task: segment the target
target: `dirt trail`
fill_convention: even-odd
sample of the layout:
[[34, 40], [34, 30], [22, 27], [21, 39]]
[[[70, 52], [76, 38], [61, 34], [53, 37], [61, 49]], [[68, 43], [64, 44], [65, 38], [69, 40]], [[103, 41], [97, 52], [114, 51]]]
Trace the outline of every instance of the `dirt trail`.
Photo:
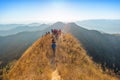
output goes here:
[[[50, 80], [63, 80], [60, 75], [58, 69], [57, 71], [57, 66], [58, 62], [55, 61], [52, 65], [53, 65], [55, 70], [52, 72], [52, 79]], [[62, 34], [57, 41], [57, 49], [58, 49], [60, 43], [62, 39]], [[57, 50], [56, 51], [57, 54]], [[56, 60], [55, 58], [54, 60]], [[56, 56], [57, 56], [57, 55], [56, 54]]]
[[52, 79], [50, 80], [63, 80], [59, 74], [58, 70], [56, 69], [52, 74]]

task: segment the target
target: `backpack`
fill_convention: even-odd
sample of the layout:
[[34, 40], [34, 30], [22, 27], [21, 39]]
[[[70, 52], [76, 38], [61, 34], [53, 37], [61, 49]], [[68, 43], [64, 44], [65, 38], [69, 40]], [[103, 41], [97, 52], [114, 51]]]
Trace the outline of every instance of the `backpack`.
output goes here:
[[55, 49], [56, 47], [56, 43], [52, 43], [52, 48]]

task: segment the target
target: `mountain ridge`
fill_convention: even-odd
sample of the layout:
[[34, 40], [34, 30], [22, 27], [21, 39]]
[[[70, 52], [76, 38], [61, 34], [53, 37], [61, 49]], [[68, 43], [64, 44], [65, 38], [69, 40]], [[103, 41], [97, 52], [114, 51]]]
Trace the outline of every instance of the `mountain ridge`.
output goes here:
[[[103, 74], [102, 70], [95, 64], [92, 61], [86, 54], [86, 52], [82, 47], [77, 39], [69, 34], [63, 34], [57, 42], [57, 47], [55, 61], [56, 59], [55, 63], [52, 63], [51, 60], [53, 59], [51, 45], [52, 36], [50, 35], [46, 35], [39, 39], [30, 47], [26, 51], [18, 61], [15, 65], [9, 72], [7, 76], [8, 77], [3, 79], [6, 80], [7, 78], [10, 80], [33, 80], [31, 79], [40, 80], [49, 80], [53, 79], [52, 74], [55, 71], [56, 74], [60, 74], [55, 76], [57, 76], [62, 77], [58, 79], [58, 78], [55, 80], [77, 80], [81, 79], [86, 80], [91, 80], [95, 79], [100, 80], [104, 79], [107, 80], [116, 80], [118, 79], [113, 76], [107, 75], [108, 74]], [[56, 72], [57, 71], [59, 72]]]

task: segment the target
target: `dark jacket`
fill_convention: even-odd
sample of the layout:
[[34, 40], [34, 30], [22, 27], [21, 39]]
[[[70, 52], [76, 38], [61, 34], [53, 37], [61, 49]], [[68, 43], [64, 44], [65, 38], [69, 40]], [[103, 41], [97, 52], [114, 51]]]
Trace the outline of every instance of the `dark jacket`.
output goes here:
[[52, 43], [52, 48], [55, 49], [56, 47], [56, 43]]

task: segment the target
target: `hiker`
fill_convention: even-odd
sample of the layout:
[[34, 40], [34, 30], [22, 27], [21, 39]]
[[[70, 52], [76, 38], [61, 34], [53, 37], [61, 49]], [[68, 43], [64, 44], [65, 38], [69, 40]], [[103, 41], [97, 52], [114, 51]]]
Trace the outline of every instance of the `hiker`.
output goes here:
[[53, 54], [55, 58], [56, 45], [55, 39], [53, 37], [52, 42], [52, 44]]
[[59, 37], [61, 34], [61, 29], [59, 29], [58, 34], [59, 32]]
[[53, 29], [51, 29], [51, 33], [53, 34]]
[[56, 40], [58, 40], [61, 35], [62, 32], [61, 29], [51, 29], [51, 33], [52, 33]]

